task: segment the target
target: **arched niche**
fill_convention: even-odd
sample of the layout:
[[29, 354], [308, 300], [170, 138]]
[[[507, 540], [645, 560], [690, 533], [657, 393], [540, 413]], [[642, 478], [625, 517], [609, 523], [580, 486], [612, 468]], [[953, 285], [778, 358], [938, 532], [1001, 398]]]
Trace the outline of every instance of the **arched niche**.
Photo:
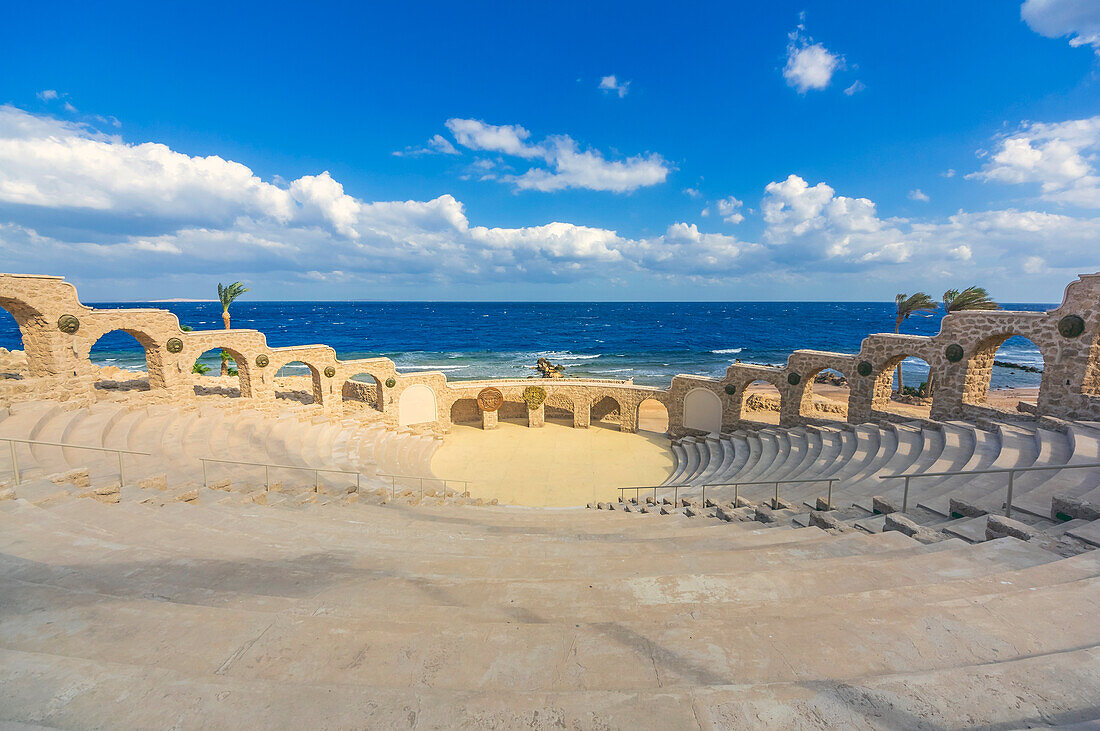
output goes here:
[[398, 409], [398, 422], [400, 426], [406, 426], [439, 421], [435, 391], [425, 384], [414, 384], [404, 389], [400, 395]]
[[717, 433], [721, 431], [723, 409], [721, 400], [712, 390], [701, 388], [694, 388], [685, 395], [683, 409], [683, 417], [684, 427], [701, 430], [710, 433]]

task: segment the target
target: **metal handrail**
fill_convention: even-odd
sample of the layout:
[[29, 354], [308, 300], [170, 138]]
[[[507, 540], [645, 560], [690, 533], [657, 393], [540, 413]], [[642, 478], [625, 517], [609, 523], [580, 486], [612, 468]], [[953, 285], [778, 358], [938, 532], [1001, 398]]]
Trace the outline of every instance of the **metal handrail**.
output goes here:
[[668, 489], [670, 488], [674, 490], [674, 506], [678, 501], [678, 489], [681, 487], [687, 488], [691, 486], [687, 484], [679, 484], [669, 485], [654, 485], [630, 487], [622, 487], [616, 488], [620, 491], [619, 502], [624, 502], [624, 492], [628, 490], [635, 490], [635, 498], [637, 498], [639, 491], [652, 489], [654, 501], [656, 502], [657, 494], [657, 489]]
[[1096, 463], [1086, 463], [1005, 468], [995, 468], [985, 469], [886, 475], [879, 476], [879, 479], [905, 479], [904, 487], [902, 513], [907, 511], [910, 480], [914, 478], [954, 476], [961, 475], [998, 474], [1009, 473], [1005, 506], [1005, 517], [1011, 517], [1015, 473], [1022, 472], [1087, 468], [1100, 468], [1100, 462]]
[[775, 485], [775, 506], [778, 507], [779, 495], [779, 485], [815, 482], [827, 482], [827, 505], [832, 508], [832, 497], [833, 483], [840, 481], [840, 478], [804, 478], [800, 479], [764, 480], [708, 484], [702, 486], [703, 490], [702, 499], [705, 507], [705, 491], [707, 487], [734, 487], [734, 505], [739, 500], [739, 486], [765, 485]]
[[101, 447], [86, 445], [4, 437], [0, 437], [0, 441], [8, 441], [13, 471], [14, 485], [21, 485], [21, 480], [15, 443], [34, 445], [64, 447], [114, 453], [118, 455], [119, 466], [120, 486], [125, 484], [125, 476], [123, 460], [123, 454], [146, 456], [152, 456], [147, 452]]
[[395, 499], [395, 491], [396, 479], [415, 479], [419, 480], [420, 494], [420, 500], [423, 501], [424, 493], [424, 480], [434, 480], [443, 482], [443, 499], [446, 500], [447, 494], [447, 487], [449, 482], [463, 483], [463, 497], [468, 499], [469, 495], [468, 485], [471, 481], [448, 478], [441, 478], [433, 476], [400, 475], [380, 473], [376, 476], [384, 478], [387, 477], [391, 478], [391, 500]]
[[275, 463], [257, 462], [204, 457], [199, 457], [202, 467], [204, 488], [208, 488], [207, 462], [234, 464], [250, 466], [261, 466], [265, 468], [265, 491], [269, 491], [270, 483], [270, 468], [274, 467], [278, 469], [290, 469], [314, 472], [314, 492], [319, 492], [319, 476], [320, 472], [346, 474], [354, 474], [356, 478], [356, 493], [360, 487], [360, 472], [327, 468], [321, 468], [292, 465], [287, 465]]

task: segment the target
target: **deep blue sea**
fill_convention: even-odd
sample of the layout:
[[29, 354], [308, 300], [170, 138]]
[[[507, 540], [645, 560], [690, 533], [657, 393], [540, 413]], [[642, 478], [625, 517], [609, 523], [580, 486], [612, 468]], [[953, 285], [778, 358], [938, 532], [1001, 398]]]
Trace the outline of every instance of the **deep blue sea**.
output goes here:
[[[442, 370], [452, 380], [529, 376], [538, 356], [566, 365], [566, 375], [605, 378], [633, 378], [637, 384], [664, 386], [678, 373], [720, 376], [735, 358], [747, 363], [782, 364], [793, 349], [805, 348], [854, 353], [867, 333], [893, 331], [893, 303], [800, 303], [796, 302], [656, 303], [263, 302], [241, 300], [231, 307], [233, 327], [262, 330], [273, 347], [317, 343], [333, 346], [341, 358], [385, 356], [393, 359], [401, 371]], [[194, 329], [221, 329], [221, 308], [217, 302], [185, 303], [95, 303], [102, 308], [156, 307], [170, 310]], [[92, 349], [93, 361], [136, 370], [145, 369], [142, 349], [128, 334], [114, 332], [103, 337]], [[1042, 367], [1041, 355], [1028, 340], [1014, 338], [1001, 347], [997, 359]], [[1039, 385], [1039, 375], [998, 367], [993, 373], [993, 387]], [[0, 347], [22, 348], [15, 321], [0, 310]], [[911, 318], [902, 328], [904, 333], [932, 335], [938, 331], [940, 316]], [[906, 383], [919, 383], [928, 371], [922, 361], [905, 362]], [[1056, 305], [1015, 303], [1005, 309], [1048, 310]], [[213, 366], [219, 361], [213, 352], [202, 359]]]

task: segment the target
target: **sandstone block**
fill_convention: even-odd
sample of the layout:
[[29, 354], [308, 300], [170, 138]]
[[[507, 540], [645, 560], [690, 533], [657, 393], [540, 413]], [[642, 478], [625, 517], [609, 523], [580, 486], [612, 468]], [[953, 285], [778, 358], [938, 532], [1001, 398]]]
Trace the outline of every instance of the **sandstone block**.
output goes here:
[[755, 504], [746, 498], [742, 496], [738, 496], [736, 503], [736, 507], [741, 508], [755, 508]]
[[979, 517], [987, 514], [987, 510], [958, 499], [953, 498], [949, 500], [949, 512], [952, 518], [971, 517]]
[[654, 505], [656, 504], [656, 500], [652, 497], [646, 497], [645, 500], [645, 504], [648, 505]]
[[781, 498], [772, 498], [769, 502], [773, 510], [792, 510], [796, 507], [794, 504]]
[[1004, 537], [1012, 537], [1026, 541], [1030, 540], [1037, 534], [1033, 528], [1021, 522], [1002, 516], [988, 515], [986, 529], [986, 540], [992, 540]]
[[718, 506], [718, 503], [714, 500], [710, 498], [707, 498], [704, 503], [704, 508], [713, 508]]
[[2, 487], [0, 490], [0, 501], [13, 500], [15, 499], [15, 490], [11, 487]]
[[586, 504], [587, 509], [596, 509], [597, 507], [597, 503], [595, 502], [590, 502]]
[[817, 511], [811, 511], [809, 514], [809, 521], [810, 525], [825, 529], [844, 531], [850, 530], [850, 527], [842, 522], [834, 516], [825, 512]]
[[939, 531], [920, 525], [904, 515], [895, 513], [887, 515], [883, 529], [884, 531], [891, 530], [897, 531], [926, 544], [938, 542], [946, 539], [945, 535]]
[[688, 517], [695, 517], [700, 514], [698, 510], [690, 505], [684, 507], [683, 514]]
[[891, 501], [881, 496], [874, 496], [872, 499], [873, 514], [888, 514], [898, 512], [898, 507]]
[[56, 484], [71, 484], [77, 487], [87, 488], [90, 487], [90, 479], [89, 470], [85, 468], [71, 470], [67, 472], [51, 475], [49, 479]]
[[725, 507], [717, 507], [715, 513], [716, 517], [724, 521], [731, 522], [739, 519], [737, 516], [731, 512]]
[[754, 514], [754, 519], [759, 522], [766, 523], [773, 523], [777, 520], [771, 509], [763, 505], [761, 505], [756, 507]]
[[221, 479], [223, 480], [211, 481], [208, 484], [208, 488], [216, 490], [229, 491], [231, 488], [231, 479]]
[[1074, 519], [1095, 520], [1100, 519], [1100, 507], [1084, 500], [1068, 496], [1056, 496], [1052, 498], [1051, 517], [1056, 520], [1065, 521]]
[[668, 505], [662, 505], [660, 509], [660, 515], [667, 515], [674, 514], [677, 512], [675, 507]]
[[816, 510], [821, 511], [828, 511], [834, 509], [827, 501], [825, 498], [820, 497], [816, 499]]
[[179, 502], [194, 502], [199, 500], [199, 492], [198, 488], [192, 488], [194, 489], [183, 490], [172, 497], [172, 501]]
[[695, 498], [685, 497], [680, 500], [682, 507], [693, 507], [697, 504]]
[[137, 484], [137, 486], [142, 489], [153, 489], [163, 491], [167, 490], [167, 478], [166, 474], [160, 474], [158, 475], [154, 475], [141, 480]]
[[610, 504], [606, 502], [598, 502], [597, 505], [597, 509], [604, 510], [608, 510], [612, 509]]

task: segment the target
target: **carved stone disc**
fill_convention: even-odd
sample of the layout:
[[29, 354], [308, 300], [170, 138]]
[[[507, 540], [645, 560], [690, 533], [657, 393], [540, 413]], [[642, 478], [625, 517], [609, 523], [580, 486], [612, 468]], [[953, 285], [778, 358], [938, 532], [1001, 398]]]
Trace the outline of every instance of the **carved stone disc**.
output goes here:
[[488, 387], [479, 392], [477, 399], [478, 404], [481, 410], [487, 412], [496, 412], [502, 405], [504, 400], [501, 391], [493, 387]]

